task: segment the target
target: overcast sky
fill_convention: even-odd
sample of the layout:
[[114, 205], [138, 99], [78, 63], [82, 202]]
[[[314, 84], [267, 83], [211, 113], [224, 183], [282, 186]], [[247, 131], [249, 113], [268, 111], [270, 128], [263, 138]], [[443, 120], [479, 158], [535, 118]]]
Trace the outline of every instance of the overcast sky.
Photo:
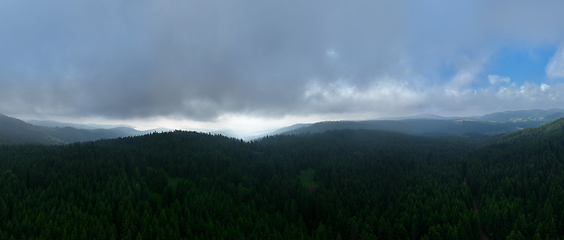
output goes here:
[[25, 0], [0, 0], [0, 114], [27, 119], [47, 119], [76, 122], [123, 123], [143, 128], [158, 127], [199, 130], [231, 130], [236, 137], [296, 123], [329, 120], [353, 120], [432, 113], [448, 116], [471, 116], [506, 110], [564, 108], [564, 1], [321, 1], [287, 0], [280, 1], [146, 0], [59, 0], [47, 1]]

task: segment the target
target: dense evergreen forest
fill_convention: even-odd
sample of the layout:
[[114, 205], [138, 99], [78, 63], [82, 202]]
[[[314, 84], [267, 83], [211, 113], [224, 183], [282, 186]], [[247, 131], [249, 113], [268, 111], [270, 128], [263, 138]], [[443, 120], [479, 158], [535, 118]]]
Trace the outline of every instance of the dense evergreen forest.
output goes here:
[[0, 145], [0, 239], [557, 239], [564, 234], [564, 118], [542, 126], [484, 139], [471, 135], [429, 137], [374, 130], [335, 130], [322, 133], [269, 137], [249, 142], [217, 135], [179, 131], [56, 146], [38, 145]]

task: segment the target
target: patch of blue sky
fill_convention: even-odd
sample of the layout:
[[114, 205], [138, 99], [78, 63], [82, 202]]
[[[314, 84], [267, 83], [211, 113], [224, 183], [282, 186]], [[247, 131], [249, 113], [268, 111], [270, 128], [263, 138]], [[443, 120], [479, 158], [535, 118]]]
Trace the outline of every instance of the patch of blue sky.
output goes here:
[[441, 64], [439, 74], [439, 79], [441, 79], [445, 81], [449, 81], [454, 77], [457, 72], [457, 70], [455, 66], [452, 62], [448, 61], [442, 61]]
[[547, 82], [545, 71], [546, 66], [557, 49], [556, 46], [541, 46], [533, 48], [517, 47], [506, 47], [497, 52], [490, 58], [490, 62], [484, 71], [485, 77], [484, 79], [487, 79], [487, 75], [498, 75], [504, 77], [508, 77], [512, 80], [510, 81], [520, 85], [526, 82], [532, 82], [538, 85], [544, 82]]

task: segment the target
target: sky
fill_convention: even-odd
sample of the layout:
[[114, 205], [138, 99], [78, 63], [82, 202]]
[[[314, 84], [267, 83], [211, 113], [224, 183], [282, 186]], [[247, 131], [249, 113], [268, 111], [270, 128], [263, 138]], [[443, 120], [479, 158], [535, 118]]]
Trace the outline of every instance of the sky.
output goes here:
[[0, 113], [23, 119], [46, 119], [78, 123], [127, 124], [142, 129], [161, 127], [201, 131], [221, 131], [236, 137], [264, 133], [290, 124], [333, 120], [360, 120], [431, 113], [446, 116], [472, 116], [507, 110], [564, 108], [564, 1], [426, 1], [248, 0], [80, 0], [0, 0]]

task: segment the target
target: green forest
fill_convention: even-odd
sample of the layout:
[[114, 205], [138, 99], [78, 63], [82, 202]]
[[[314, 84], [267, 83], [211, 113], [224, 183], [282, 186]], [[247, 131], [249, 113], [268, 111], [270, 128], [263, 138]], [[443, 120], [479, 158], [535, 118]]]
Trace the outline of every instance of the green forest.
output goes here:
[[16, 144], [0, 144], [0, 239], [281, 239], [560, 239], [564, 231], [564, 118], [541, 126], [491, 137], [474, 134], [446, 136], [418, 136], [379, 130], [346, 129], [287, 136], [271, 136], [248, 142], [220, 135], [183, 131], [175, 131], [62, 145]]

